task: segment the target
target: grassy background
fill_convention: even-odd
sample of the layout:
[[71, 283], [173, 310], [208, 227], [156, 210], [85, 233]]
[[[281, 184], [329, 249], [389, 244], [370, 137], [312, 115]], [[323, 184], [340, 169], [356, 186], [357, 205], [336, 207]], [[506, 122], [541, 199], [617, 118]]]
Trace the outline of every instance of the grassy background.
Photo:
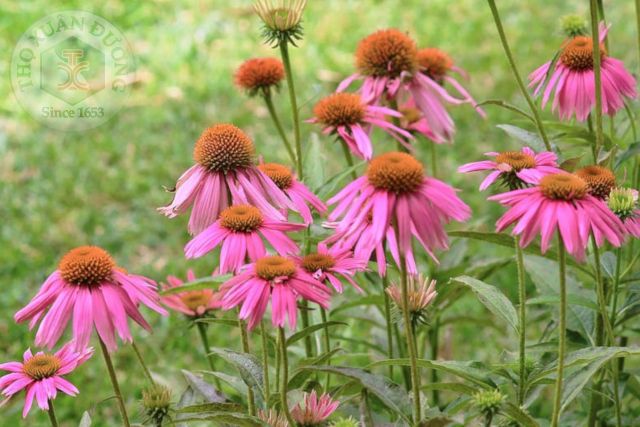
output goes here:
[[[187, 263], [181, 252], [186, 239], [186, 217], [169, 220], [156, 213], [154, 208], [168, 202], [171, 196], [163, 192], [191, 163], [192, 144], [204, 127], [216, 122], [234, 122], [252, 135], [260, 152], [270, 161], [286, 161], [263, 104], [240, 93], [232, 84], [232, 72], [244, 60], [253, 56], [272, 56], [278, 53], [261, 43], [259, 22], [251, 12], [249, 0], [234, 2], [214, 0], [193, 2], [182, 0], [149, 2], [111, 1], [44, 1], [17, 2], [0, 0], [0, 76], [0, 241], [0, 360], [17, 360], [35, 336], [23, 325], [15, 326], [11, 316], [31, 298], [63, 253], [74, 246], [91, 243], [106, 247], [125, 268], [161, 280], [168, 274], [182, 275], [189, 266], [203, 276], [213, 270], [211, 259]], [[449, 52], [458, 64], [470, 72], [471, 79], [466, 85], [478, 100], [498, 98], [523, 106], [506, 61], [486, 3], [476, 0], [387, 1], [377, 0], [311, 0], [305, 15], [305, 41], [291, 53], [304, 117], [308, 117], [315, 100], [333, 90], [340, 79], [353, 72], [353, 52], [359, 39], [378, 28], [395, 27], [410, 32], [422, 46], [435, 45]], [[9, 61], [13, 47], [26, 28], [46, 14], [69, 9], [93, 11], [121, 28], [135, 51], [139, 79], [120, 114], [96, 129], [82, 132], [51, 131], [29, 117], [18, 105], [10, 88]], [[454, 146], [438, 147], [441, 177], [465, 191], [461, 195], [475, 210], [469, 229], [490, 229], [499, 211], [476, 192], [480, 177], [455, 175], [456, 166], [481, 157], [481, 152], [518, 147], [493, 125], [515, 119], [511, 113], [488, 106], [489, 120], [483, 121], [467, 106], [451, 109], [458, 128]], [[523, 75], [550, 58], [562, 39], [557, 23], [560, 15], [586, 11], [582, 0], [560, 2], [505, 0], [499, 2], [506, 30]], [[178, 391], [182, 388], [180, 368], [205, 368], [195, 331], [180, 334], [185, 322], [177, 316], [162, 319], [147, 312], [155, 329], [152, 340], [138, 330], [137, 337], [151, 367]], [[83, 411], [111, 393], [99, 355], [71, 376], [82, 392], [77, 399], [60, 397], [56, 402], [63, 425], [76, 425]], [[509, 335], [462, 324], [447, 334], [452, 358], [499, 361], [502, 348], [512, 347]], [[626, 61], [632, 71], [637, 68], [632, 2], [605, 1], [612, 26], [610, 53]], [[124, 347], [115, 360], [132, 413], [143, 380], [130, 348]], [[19, 421], [22, 403], [18, 399], [0, 411], [1, 425], [46, 425], [46, 415], [36, 411], [25, 421]], [[327, 177], [342, 169], [339, 149], [324, 137], [321, 146]], [[115, 425], [116, 404], [104, 404], [95, 409], [96, 425]], [[235, 332], [220, 327], [211, 332], [213, 345], [237, 347]], [[469, 298], [459, 303], [459, 309], [471, 313], [484, 313], [476, 300]], [[289, 126], [288, 103], [283, 93], [275, 102]], [[506, 280], [506, 292], [515, 296], [512, 282]], [[305, 142], [314, 128], [304, 124]]]

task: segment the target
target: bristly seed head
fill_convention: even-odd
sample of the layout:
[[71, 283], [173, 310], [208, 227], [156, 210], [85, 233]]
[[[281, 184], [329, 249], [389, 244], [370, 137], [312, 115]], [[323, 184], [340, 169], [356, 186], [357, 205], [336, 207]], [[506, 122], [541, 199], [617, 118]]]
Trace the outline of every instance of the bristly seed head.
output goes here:
[[250, 205], [234, 205], [223, 210], [220, 215], [220, 225], [235, 232], [240, 232], [249, 233], [258, 229], [263, 224], [263, 216], [258, 208]]
[[150, 421], [152, 421], [157, 425], [162, 425], [162, 421], [169, 413], [171, 402], [171, 390], [163, 385], [153, 384], [142, 391], [142, 403], [145, 412]]
[[295, 273], [295, 265], [293, 261], [287, 258], [280, 256], [267, 256], [260, 259], [256, 262], [256, 274], [263, 279], [269, 281], [279, 277], [289, 277]]
[[590, 194], [602, 200], [606, 199], [609, 195], [611, 191], [616, 185], [616, 177], [610, 169], [597, 165], [590, 165], [576, 171], [575, 174], [584, 180], [588, 184]]
[[[591, 37], [585, 36], [577, 36], [565, 42], [558, 60], [572, 71], [578, 71], [593, 70], [593, 41]], [[602, 43], [600, 46], [601, 59], [606, 55], [606, 49]]]
[[195, 161], [210, 171], [215, 172], [222, 172], [226, 173], [233, 170], [249, 168], [253, 163], [254, 149], [252, 141], [242, 130], [231, 124], [217, 124], [204, 131], [196, 143], [194, 149], [193, 156]]
[[539, 185], [543, 195], [550, 199], [559, 200], [564, 200], [569, 201], [583, 198], [588, 192], [588, 186], [586, 182], [579, 177], [573, 174], [563, 173], [545, 175], [540, 181]]
[[90, 286], [97, 285], [111, 278], [112, 272], [116, 265], [111, 256], [104, 249], [94, 246], [82, 246], [73, 249], [63, 256], [59, 263], [58, 269], [62, 278], [68, 283], [75, 285]]
[[387, 29], [378, 31], [364, 38], [359, 44], [356, 51], [356, 66], [362, 75], [377, 77], [387, 77], [394, 78], [400, 76], [402, 72], [406, 72], [413, 73], [418, 66], [417, 49], [415, 42], [406, 34], [394, 29]]
[[409, 193], [418, 189], [424, 180], [424, 173], [422, 164], [412, 156], [406, 153], [398, 152], [390, 152], [381, 155], [373, 159], [370, 163], [367, 170], [367, 175], [369, 183], [377, 188], [393, 192], [397, 194]]
[[234, 80], [237, 86], [248, 91], [249, 95], [253, 96], [262, 90], [266, 94], [271, 87], [277, 87], [284, 78], [285, 74], [284, 67], [281, 61], [275, 58], [253, 58], [242, 63], [235, 73]]
[[350, 93], [334, 93], [320, 100], [315, 106], [313, 111], [315, 116], [322, 124], [333, 127], [354, 125], [362, 122], [366, 112], [366, 108], [359, 95]]
[[328, 254], [312, 253], [307, 255], [302, 258], [301, 264], [304, 270], [310, 273], [314, 273], [319, 270], [325, 271], [335, 266], [336, 262], [332, 256]]
[[285, 190], [290, 188], [293, 182], [293, 175], [290, 169], [283, 165], [276, 163], [266, 163], [258, 165], [258, 168], [272, 180], [280, 189]]
[[54, 376], [61, 367], [61, 362], [59, 358], [54, 355], [44, 353], [46, 354], [36, 354], [25, 362], [23, 366], [23, 372], [31, 378], [35, 380], [40, 380]]
[[489, 390], [482, 390], [475, 393], [472, 397], [473, 404], [478, 408], [478, 410], [486, 416], [488, 415], [492, 416], [498, 413], [502, 405], [505, 400], [505, 396], [497, 389], [491, 389]]
[[423, 48], [418, 51], [417, 56], [418, 63], [421, 72], [422, 72], [437, 82], [441, 82], [445, 76], [453, 66], [453, 61], [447, 53], [437, 48]]
[[518, 172], [523, 169], [534, 168], [536, 164], [534, 157], [528, 154], [518, 151], [506, 151], [508, 152], [503, 152], [498, 155], [495, 160], [497, 164], [506, 164], [510, 166], [514, 172]]

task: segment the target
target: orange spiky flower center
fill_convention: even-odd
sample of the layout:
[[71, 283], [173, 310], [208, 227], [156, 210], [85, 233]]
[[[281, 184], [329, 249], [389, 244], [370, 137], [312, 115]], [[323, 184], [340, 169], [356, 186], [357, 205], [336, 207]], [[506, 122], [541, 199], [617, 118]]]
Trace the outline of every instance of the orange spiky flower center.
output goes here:
[[535, 158], [528, 154], [522, 152], [516, 151], [506, 151], [508, 152], [503, 152], [496, 156], [496, 163], [501, 164], [505, 164], [510, 165], [514, 172], [517, 172], [523, 169], [534, 168], [536, 165]]
[[23, 363], [23, 372], [33, 379], [40, 380], [54, 376], [61, 367], [61, 362], [59, 358], [52, 354], [48, 354], [44, 353], [35, 355]]
[[283, 165], [276, 163], [266, 163], [258, 165], [258, 168], [272, 180], [280, 189], [285, 190], [291, 187], [293, 180], [293, 175], [290, 169]]
[[59, 263], [58, 269], [62, 278], [68, 283], [76, 285], [81, 285], [88, 286], [97, 285], [111, 278], [112, 272], [116, 266], [115, 262], [109, 254], [101, 248], [94, 246], [82, 246], [73, 249], [63, 256]]
[[279, 84], [284, 79], [285, 75], [284, 67], [281, 61], [275, 58], [254, 58], [243, 62], [236, 72], [234, 82], [240, 87], [249, 91], [255, 91], [259, 89], [265, 89]]
[[359, 95], [350, 93], [335, 93], [320, 100], [315, 106], [313, 111], [316, 118], [324, 125], [337, 127], [357, 124], [362, 122], [366, 112], [366, 108]]
[[249, 167], [253, 164], [254, 148], [252, 141], [242, 130], [231, 124], [216, 124], [203, 132], [196, 143], [194, 148], [193, 157], [196, 162], [210, 171], [215, 172], [227, 172], [239, 169], [244, 169]]
[[[593, 38], [586, 36], [577, 36], [566, 41], [562, 48], [559, 59], [562, 64], [563, 64], [573, 71], [578, 71], [593, 70]], [[600, 54], [603, 59], [606, 54], [606, 50], [604, 44], [600, 43]]]
[[258, 208], [250, 205], [234, 205], [223, 210], [220, 215], [220, 225], [235, 232], [242, 232], [249, 233], [258, 229], [263, 224], [263, 216]]
[[590, 165], [592, 166], [587, 166], [576, 171], [575, 174], [585, 181], [588, 185], [590, 194], [600, 199], [606, 199], [609, 195], [611, 191], [616, 185], [616, 177], [610, 169], [597, 165]]
[[418, 51], [417, 56], [418, 64], [422, 72], [437, 81], [441, 81], [453, 66], [453, 61], [447, 53], [437, 48], [423, 48]]
[[549, 199], [570, 201], [583, 198], [588, 192], [588, 186], [586, 182], [574, 174], [562, 173], [550, 174], [543, 177], [540, 181], [539, 185], [543, 194]]
[[406, 153], [398, 152], [389, 152], [374, 158], [370, 163], [366, 173], [370, 184], [377, 188], [393, 192], [399, 194], [413, 192], [422, 184], [424, 177], [423, 167], [421, 163], [412, 156]]
[[377, 77], [398, 77], [403, 72], [413, 73], [418, 66], [417, 49], [415, 42], [406, 34], [395, 29], [388, 29], [375, 32], [361, 40], [356, 51], [356, 66], [362, 75]]
[[278, 277], [289, 277], [295, 273], [295, 265], [293, 261], [287, 258], [280, 256], [267, 256], [260, 259], [256, 263], [256, 274], [264, 280], [272, 280]]
[[319, 270], [324, 271], [329, 269], [335, 266], [336, 261], [331, 255], [327, 254], [316, 253], [312, 253], [307, 255], [302, 258], [301, 264], [304, 270], [308, 272], [313, 273]]

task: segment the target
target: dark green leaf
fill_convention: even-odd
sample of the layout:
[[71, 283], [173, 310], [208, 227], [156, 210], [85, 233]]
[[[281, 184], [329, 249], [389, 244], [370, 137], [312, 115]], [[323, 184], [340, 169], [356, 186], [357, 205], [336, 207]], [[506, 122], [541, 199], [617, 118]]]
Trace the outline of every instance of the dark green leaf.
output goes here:
[[519, 425], [526, 427], [537, 427], [540, 425], [532, 417], [517, 406], [510, 402], [503, 404], [501, 410], [503, 413], [519, 423]]
[[204, 398], [206, 402], [213, 403], [224, 403], [225, 399], [222, 393], [215, 388], [214, 386], [203, 380], [203, 379], [191, 372], [186, 370], [182, 370], [182, 374], [190, 387]]
[[332, 321], [327, 321], [329, 322], [316, 324], [308, 327], [290, 336], [286, 341], [287, 346], [288, 346], [296, 342], [317, 331], [322, 330], [326, 327], [328, 328], [339, 325], [348, 325], [344, 322]]
[[[417, 363], [419, 367], [438, 370], [444, 372], [449, 373], [479, 385], [484, 388], [495, 388], [496, 384], [487, 376], [489, 372], [482, 363], [474, 361], [467, 362], [455, 361], [434, 361], [418, 359]], [[410, 359], [406, 358], [404, 359], [388, 359], [376, 362], [370, 365], [371, 367], [392, 365], [405, 366], [410, 366]]]
[[242, 406], [236, 403], [204, 403], [202, 404], [196, 404], [182, 407], [176, 410], [177, 413], [182, 413], [197, 414], [207, 412], [235, 412], [243, 410]]
[[262, 396], [263, 392], [263, 371], [261, 362], [255, 355], [235, 351], [223, 348], [211, 348], [212, 352], [218, 355], [234, 366], [238, 370], [243, 381], [250, 387], [255, 388], [259, 391]]
[[194, 291], [206, 289], [212, 289], [214, 284], [219, 284], [223, 283], [229, 279], [232, 275], [221, 275], [223, 276], [208, 277], [200, 278], [193, 281], [184, 283], [181, 286], [169, 288], [158, 293], [163, 296], [168, 295], [184, 292]]
[[538, 152], [547, 151], [543, 141], [538, 134], [534, 133], [518, 127], [512, 125], [506, 124], [500, 124], [495, 126], [504, 131], [509, 135], [520, 142], [525, 146], [531, 147], [534, 151]]
[[197, 414], [191, 414], [187, 417], [182, 418], [175, 420], [175, 423], [187, 424], [192, 423], [197, 423], [201, 425], [205, 421], [219, 425], [239, 427], [256, 427], [267, 426], [264, 422], [257, 418], [243, 413], [219, 412], [207, 412], [209, 413]]
[[298, 362], [298, 368], [294, 371], [289, 380], [288, 387], [290, 389], [294, 389], [301, 388], [305, 382], [313, 373], [302, 368], [306, 366], [322, 365], [332, 358], [332, 357], [343, 349], [339, 348], [335, 348], [330, 351], [322, 354], [313, 358], [303, 359]]

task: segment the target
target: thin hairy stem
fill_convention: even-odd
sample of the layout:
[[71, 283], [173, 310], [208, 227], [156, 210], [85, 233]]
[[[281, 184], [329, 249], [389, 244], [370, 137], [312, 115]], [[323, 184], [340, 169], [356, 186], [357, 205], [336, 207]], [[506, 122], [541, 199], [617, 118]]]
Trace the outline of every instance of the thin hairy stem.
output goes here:
[[48, 406], [50, 408], [46, 411], [48, 414], [50, 422], [52, 427], [58, 427], [59, 425], [56, 416], [53, 402], [52, 398], [48, 400]]
[[[324, 343], [324, 351], [328, 353], [331, 349], [329, 330], [329, 328], [327, 324], [328, 320], [327, 313], [324, 308], [320, 307], [321, 319], [322, 323], [324, 323], [323, 333]], [[328, 372], [327, 374], [325, 386], [325, 390], [329, 390], [330, 384], [330, 375]], [[326, 360], [326, 365], [330, 365], [331, 361], [330, 357]]]
[[296, 167], [299, 179], [303, 181], [304, 173], [302, 163], [302, 152], [299, 114], [292, 70], [289, 55], [288, 44], [286, 41], [279, 44], [282, 59], [285, 70], [290, 101], [292, 112], [294, 131], [294, 138], [296, 157]]
[[270, 114], [272, 120], [281, 138], [292, 163], [295, 164], [296, 162], [296, 157], [290, 142], [287, 137], [280, 120], [275, 109], [270, 91], [263, 94], [263, 99], [264, 99]]
[[[384, 311], [386, 327], [387, 343], [387, 357], [392, 360], [394, 356], [393, 345], [393, 337], [391, 313], [391, 305], [390, 298], [386, 291], [388, 287], [388, 279], [386, 273], [382, 278], [382, 282], [384, 301]], [[393, 380], [393, 366], [389, 364], [389, 377]]]
[[141, 366], [148, 380], [152, 385], [156, 383], [155, 382], [152, 377], [151, 373], [146, 364], [140, 351], [135, 342], [136, 341], [132, 341], [132, 347]]
[[593, 43], [593, 57], [595, 89], [595, 129], [596, 133], [595, 146], [596, 155], [598, 155], [600, 149], [604, 144], [603, 124], [602, 113], [602, 92], [601, 69], [601, 55], [599, 39], [598, 11], [597, 6], [597, 0], [590, 0], [591, 27]]
[[281, 326], [278, 330], [278, 338], [280, 358], [282, 366], [282, 381], [280, 389], [281, 406], [281, 410], [284, 414], [290, 426], [294, 427], [297, 425], [293, 419], [290, 413], [287, 399], [288, 383], [288, 363], [286, 341], [284, 330]]
[[417, 360], [415, 340], [410, 313], [408, 289], [408, 276], [404, 254], [400, 253], [401, 272], [402, 309], [404, 328], [407, 339], [407, 346], [410, 360], [411, 376], [411, 383], [413, 398], [413, 418], [414, 424], [418, 424], [421, 419], [420, 386], [420, 379]]
[[519, 383], [518, 400], [519, 406], [523, 404], [525, 398], [526, 388], [526, 289], [523, 253], [520, 244], [520, 237], [516, 236], [514, 240], [515, 242], [516, 262], [518, 279], [519, 299]]
[[112, 385], [119, 408], [124, 426], [126, 427], [130, 427], [130, 423], [124, 401], [111, 359], [107, 347], [100, 337], [99, 339], [100, 346], [104, 358], [107, 369]]
[[[309, 315], [309, 308], [308, 301], [303, 299], [300, 303], [300, 311], [303, 330], [310, 326]], [[312, 340], [310, 335], [307, 335], [304, 339], [305, 354], [307, 358], [313, 357], [313, 345]]]
[[564, 362], [566, 347], [566, 307], [567, 303], [566, 280], [566, 257], [565, 248], [559, 231], [558, 233], [558, 254], [559, 276], [559, 286], [560, 306], [559, 310], [558, 341], [558, 346], [557, 369], [554, 396], [554, 403], [551, 424], [552, 427], [557, 427], [559, 422], [563, 383]]
[[[439, 356], [439, 337], [440, 323], [439, 316], [436, 316], [434, 320], [430, 331], [429, 332], [430, 354], [431, 360], [436, 361]], [[440, 398], [439, 390], [435, 389], [432, 391], [433, 405], [437, 407], [439, 406]], [[432, 383], [437, 383], [439, 380], [439, 375], [437, 369], [431, 369], [430, 377]]]
[[347, 144], [344, 140], [340, 139], [340, 144], [343, 150], [343, 153], [348, 166], [351, 170], [351, 177], [354, 181], [358, 176], [354, 168], [355, 164], [350, 150]]
[[269, 370], [269, 364], [268, 345], [267, 332], [264, 326], [264, 322], [260, 322], [261, 341], [262, 349], [263, 378], [264, 384], [264, 397], [265, 407], [269, 408], [270, 385]]
[[[210, 347], [206, 330], [206, 325], [201, 322], [196, 322], [197, 329], [198, 329], [201, 340], [206, 358], [207, 358], [210, 369], [214, 372], [216, 371], [214, 355], [210, 351]], [[216, 386], [218, 390], [222, 390], [222, 385], [218, 377], [214, 377], [214, 381]]]
[[[250, 348], [248, 335], [246, 325], [242, 319], [238, 319], [238, 323], [241, 334], [242, 348], [244, 353], [250, 354]], [[247, 391], [248, 409], [249, 415], [253, 416], [256, 414], [255, 399], [252, 387], [248, 386]]]

